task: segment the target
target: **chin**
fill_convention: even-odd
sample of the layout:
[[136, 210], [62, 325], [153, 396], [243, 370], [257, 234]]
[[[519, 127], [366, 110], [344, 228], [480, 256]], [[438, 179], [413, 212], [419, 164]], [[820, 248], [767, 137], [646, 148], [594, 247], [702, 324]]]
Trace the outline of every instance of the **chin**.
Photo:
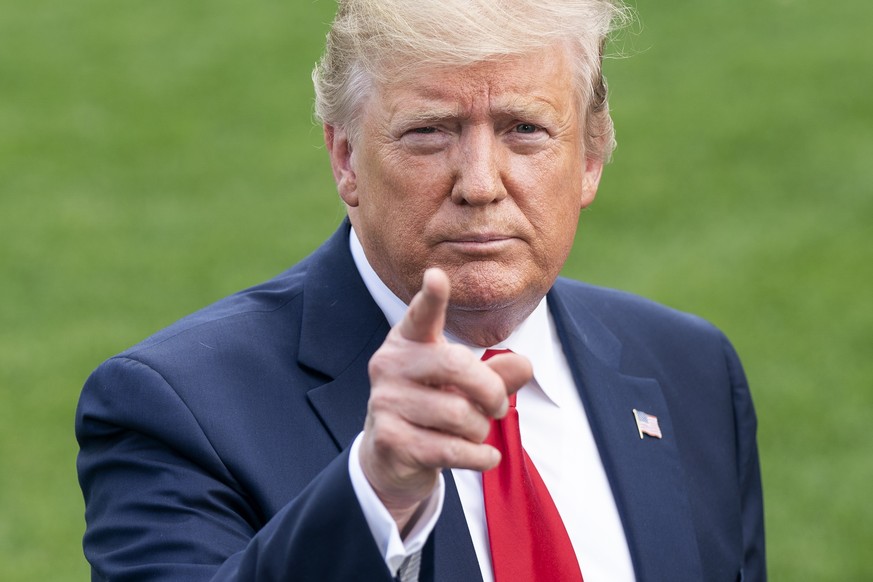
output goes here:
[[545, 293], [541, 286], [532, 284], [519, 277], [514, 273], [501, 272], [492, 272], [485, 270], [472, 273], [456, 273], [450, 276], [451, 284], [450, 307], [462, 311], [488, 311], [503, 310], [518, 305], [523, 311], [531, 301], [538, 301]]

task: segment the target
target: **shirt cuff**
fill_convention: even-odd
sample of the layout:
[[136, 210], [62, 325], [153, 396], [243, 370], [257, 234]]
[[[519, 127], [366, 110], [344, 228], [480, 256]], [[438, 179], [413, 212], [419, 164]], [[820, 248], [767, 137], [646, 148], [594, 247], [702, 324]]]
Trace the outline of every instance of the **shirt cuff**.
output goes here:
[[349, 471], [353, 489], [361, 507], [370, 530], [392, 576], [396, 576], [399, 568], [407, 557], [421, 551], [429, 536], [433, 530], [441, 512], [445, 494], [445, 486], [443, 474], [439, 474], [438, 481], [429, 497], [423, 501], [424, 506], [417, 521], [405, 539], [401, 539], [399, 530], [396, 523], [375, 492], [364, 474], [359, 458], [359, 451], [363, 433], [362, 431], [352, 444], [349, 457]]

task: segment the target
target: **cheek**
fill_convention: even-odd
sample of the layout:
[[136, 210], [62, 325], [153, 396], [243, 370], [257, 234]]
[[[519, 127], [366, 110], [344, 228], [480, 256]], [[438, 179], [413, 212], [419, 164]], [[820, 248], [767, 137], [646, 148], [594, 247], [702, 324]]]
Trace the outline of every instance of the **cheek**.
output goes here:
[[543, 175], [549, 177], [548, 183], [549, 197], [556, 206], [561, 209], [560, 215], [556, 217], [564, 224], [576, 224], [583, 205], [584, 186], [583, 182], [584, 174], [584, 163], [581, 152], [574, 149], [572, 154], [560, 157], [550, 172]]
[[581, 210], [582, 190], [582, 176], [581, 165], [569, 163], [559, 163], [564, 160], [551, 159], [547, 158], [528, 165], [521, 171], [516, 173], [513, 188], [526, 208], [525, 212], [535, 226], [540, 225], [543, 229], [562, 224], [575, 223]]
[[[383, 227], [414, 229], [424, 224], [437, 213], [440, 207], [450, 196], [452, 184], [449, 173], [442, 168], [439, 163], [422, 161], [416, 157], [385, 167], [378, 185], [374, 184], [378, 191], [380, 216], [374, 217], [381, 222]], [[421, 234], [420, 229], [409, 234]]]
[[404, 258], [413, 263], [416, 255], [423, 259], [423, 239], [422, 235], [446, 198], [446, 181], [433, 166], [415, 159], [400, 160], [389, 154], [382, 159], [380, 164], [364, 177], [359, 177], [359, 188], [361, 200], [360, 210], [372, 240], [378, 241], [382, 252], [398, 259]]
[[523, 182], [516, 185], [520, 193], [518, 203], [534, 232], [535, 240], [533, 244], [537, 260], [551, 269], [554, 264], [563, 263], [573, 244], [580, 214], [582, 190], [581, 183], [581, 174], [576, 174], [572, 164], [555, 165], [547, 164], [538, 164]]

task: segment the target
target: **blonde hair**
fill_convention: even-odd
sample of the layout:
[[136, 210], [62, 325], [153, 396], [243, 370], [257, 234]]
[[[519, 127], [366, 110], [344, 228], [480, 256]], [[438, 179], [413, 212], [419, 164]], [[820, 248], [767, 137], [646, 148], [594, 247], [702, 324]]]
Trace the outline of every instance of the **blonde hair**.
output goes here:
[[600, 71], [606, 37], [616, 26], [630, 20], [629, 10], [618, 0], [338, 0], [338, 10], [326, 40], [325, 52], [313, 71], [315, 90], [315, 113], [320, 122], [344, 127], [354, 139], [362, 106], [375, 84], [401, 80], [405, 71], [429, 67], [460, 67], [502, 56], [522, 55], [562, 44], [568, 47], [586, 131], [585, 149], [588, 156], [607, 161], [615, 145], [614, 131], [608, 108], [606, 81]]

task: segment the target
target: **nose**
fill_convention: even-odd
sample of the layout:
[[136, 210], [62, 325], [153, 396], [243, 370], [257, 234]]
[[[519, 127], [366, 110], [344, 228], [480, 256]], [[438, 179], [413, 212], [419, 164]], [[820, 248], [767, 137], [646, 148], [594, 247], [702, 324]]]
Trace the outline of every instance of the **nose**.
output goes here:
[[467, 204], [473, 206], [482, 206], [501, 200], [508, 195], [503, 180], [501, 158], [502, 154], [497, 138], [492, 128], [485, 126], [476, 126], [461, 134], [456, 157], [455, 179], [451, 195], [452, 201], [458, 204]]

